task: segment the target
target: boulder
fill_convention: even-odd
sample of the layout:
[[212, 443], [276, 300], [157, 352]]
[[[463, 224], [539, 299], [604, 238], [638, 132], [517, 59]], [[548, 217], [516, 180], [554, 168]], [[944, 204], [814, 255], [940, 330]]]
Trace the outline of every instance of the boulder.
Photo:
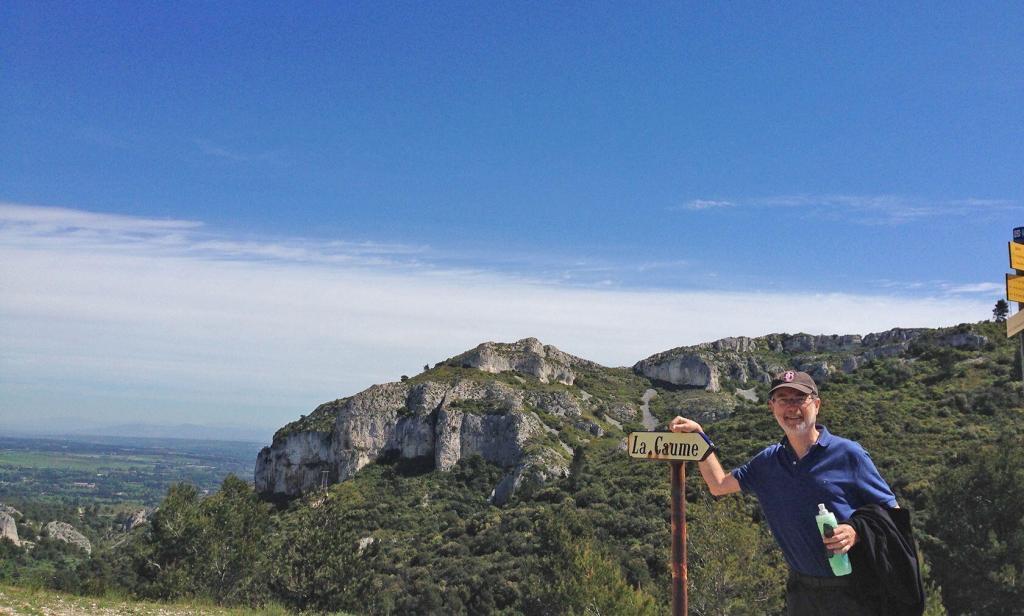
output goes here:
[[600, 425], [592, 421], [586, 420], [575, 422], [574, 427], [595, 437], [599, 437], [603, 436], [604, 432]]
[[45, 527], [44, 532], [48, 537], [74, 545], [87, 553], [91, 554], [92, 546], [88, 539], [68, 523], [57, 521], [51, 521]]
[[8, 539], [16, 546], [22, 545], [21, 544], [18, 533], [15, 518], [5, 512], [0, 514], [0, 539]]

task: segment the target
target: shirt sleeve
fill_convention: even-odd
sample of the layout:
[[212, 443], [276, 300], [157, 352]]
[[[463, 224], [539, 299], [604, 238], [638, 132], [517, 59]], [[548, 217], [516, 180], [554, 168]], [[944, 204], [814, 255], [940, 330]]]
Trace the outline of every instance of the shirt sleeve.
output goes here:
[[763, 451], [744, 464], [732, 470], [731, 473], [738, 482], [742, 491], [749, 493], [756, 493], [760, 485], [760, 478], [762, 474], [759, 471], [764, 461], [765, 456], [765, 452]]
[[866, 450], [858, 444], [855, 449], [855, 456], [857, 467], [858, 484], [863, 502], [859, 503], [857, 507], [868, 504], [881, 504], [891, 508], [897, 506], [896, 498], [890, 487], [880, 474]]

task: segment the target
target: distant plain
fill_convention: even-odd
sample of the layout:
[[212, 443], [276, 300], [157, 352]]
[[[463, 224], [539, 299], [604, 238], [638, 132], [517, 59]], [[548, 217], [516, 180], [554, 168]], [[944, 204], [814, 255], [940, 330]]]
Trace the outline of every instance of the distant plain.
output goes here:
[[0, 437], [0, 502], [14, 502], [30, 499], [57, 501], [77, 500], [110, 504], [131, 503], [149, 507], [155, 506], [174, 482], [190, 482], [203, 491], [215, 491], [226, 476], [232, 473], [247, 481], [251, 480], [253, 465], [261, 444], [241, 442], [99, 436]]

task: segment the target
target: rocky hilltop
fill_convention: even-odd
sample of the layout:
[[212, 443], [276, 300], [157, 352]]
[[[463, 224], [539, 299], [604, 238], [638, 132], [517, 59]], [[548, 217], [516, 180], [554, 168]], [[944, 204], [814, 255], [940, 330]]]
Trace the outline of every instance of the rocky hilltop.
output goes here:
[[808, 371], [821, 383], [839, 371], [848, 373], [873, 360], [901, 356], [918, 340], [954, 348], [982, 349], [989, 341], [966, 326], [938, 330], [896, 329], [874, 334], [821, 336], [774, 334], [758, 338], [734, 337], [661, 352], [636, 363], [632, 368], [607, 368], [529, 338], [511, 344], [489, 342], [444, 361], [414, 377], [371, 387], [350, 397], [328, 402], [278, 431], [271, 444], [259, 453], [255, 469], [255, 489], [269, 497], [292, 498], [350, 478], [369, 463], [386, 460], [418, 460], [444, 472], [468, 457], [478, 455], [506, 470], [493, 489], [490, 501], [501, 506], [520, 488], [568, 474], [574, 447], [598, 438], [621, 438], [624, 428], [656, 425], [681, 410], [709, 421], [728, 415], [737, 404], [755, 402], [773, 373], [792, 368]]
[[278, 432], [272, 445], [259, 452], [255, 473], [255, 486], [261, 493], [279, 496], [297, 496], [327, 484], [346, 480], [367, 464], [382, 458], [429, 459], [438, 470], [448, 470], [460, 460], [475, 454], [508, 470], [492, 494], [492, 502], [503, 504], [525, 480], [542, 482], [553, 475], [566, 475], [572, 451], [563, 445], [553, 447], [540, 444], [551, 430], [539, 416], [580, 417], [583, 394], [523, 387], [517, 382], [472, 379], [472, 372], [514, 374], [537, 383], [571, 385], [576, 377], [575, 368], [596, 369], [597, 365], [530, 338], [512, 344], [488, 343], [441, 363], [415, 379], [373, 386], [354, 396], [321, 406], [309, 417]]

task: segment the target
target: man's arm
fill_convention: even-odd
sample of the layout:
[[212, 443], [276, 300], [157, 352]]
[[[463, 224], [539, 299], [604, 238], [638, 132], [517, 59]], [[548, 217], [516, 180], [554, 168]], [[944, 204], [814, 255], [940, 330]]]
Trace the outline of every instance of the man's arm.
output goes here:
[[[725, 472], [714, 452], [704, 460], [699, 462], [698, 466], [701, 474], [711, 493], [716, 496], [734, 493], [741, 490], [738, 480], [730, 473]], [[678, 416], [669, 422], [670, 432], [696, 432], [703, 433], [701, 426], [692, 420]]]

